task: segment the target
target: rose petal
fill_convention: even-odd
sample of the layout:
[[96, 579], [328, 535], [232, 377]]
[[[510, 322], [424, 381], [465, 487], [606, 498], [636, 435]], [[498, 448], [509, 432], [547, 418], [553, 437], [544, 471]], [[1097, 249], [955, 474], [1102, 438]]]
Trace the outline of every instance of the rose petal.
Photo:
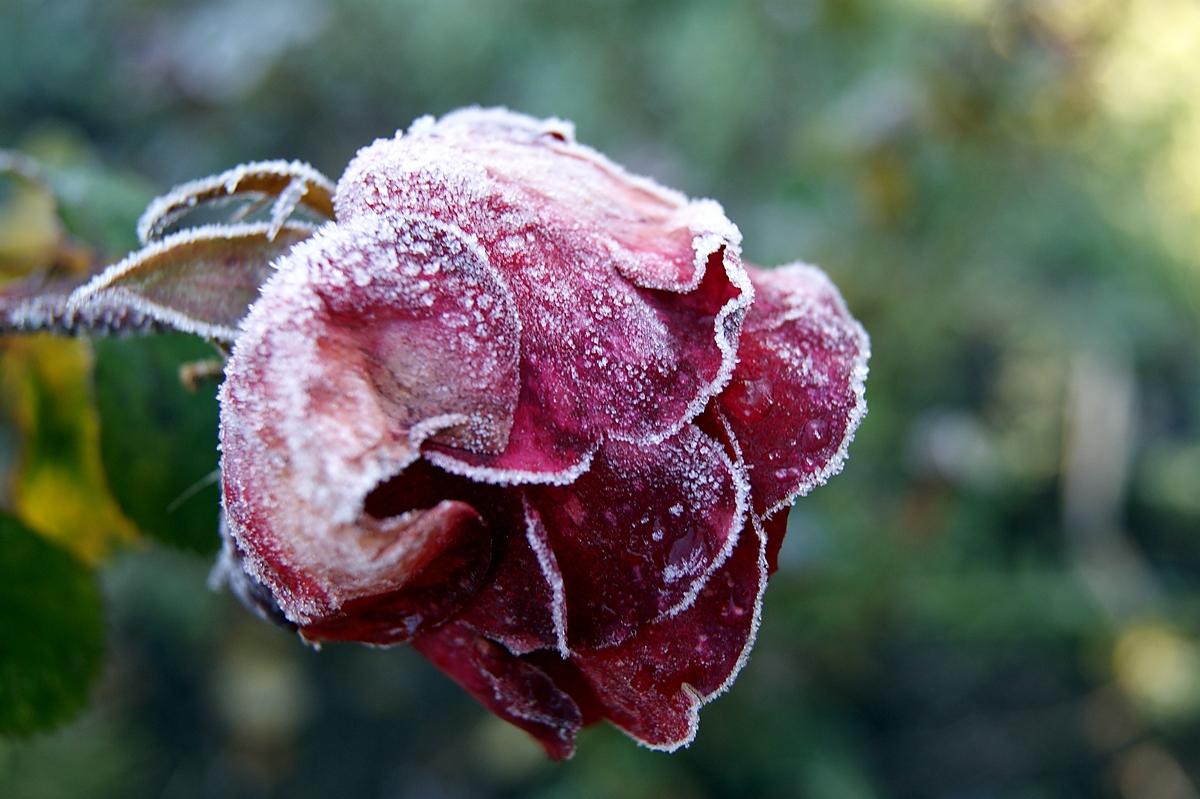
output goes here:
[[[375, 489], [414, 463], [426, 438], [487, 451], [503, 448], [516, 395], [518, 327], [508, 292], [473, 241], [456, 229], [430, 220], [410, 219], [395, 227], [374, 219], [328, 228], [290, 252], [243, 324], [220, 396], [225, 502], [231, 534], [253, 576], [272, 589], [286, 617], [302, 626], [316, 624], [352, 600], [390, 594], [404, 587], [434, 555], [462, 547], [462, 526], [476, 527], [478, 515], [470, 502], [441, 503], [435, 491], [420, 505], [390, 503], [392, 516], [374, 516], [365, 503]], [[427, 509], [427, 513], [410, 518], [404, 512]]]
[[649, 748], [671, 751], [691, 742], [697, 732], [699, 708], [728, 689], [748, 658], [758, 627], [767, 574], [765, 555], [766, 537], [756, 518], [751, 518], [727, 561], [712, 575], [689, 610], [641, 629], [635, 637], [613, 648], [578, 652], [573, 662], [588, 690], [579, 694], [578, 683], [565, 676], [557, 677], [563, 686], [576, 685], [577, 703], [593, 709]]
[[494, 575], [489, 583], [458, 616], [458, 620], [490, 639], [501, 643], [518, 656], [542, 649], [556, 649], [563, 657], [567, 656], [564, 582], [555, 557], [547, 542], [545, 529], [535, 511], [526, 504], [520, 519], [511, 518], [501, 542]]
[[[355, 598], [343, 603], [336, 613], [300, 628], [301, 635], [312, 641], [354, 641], [379, 645], [390, 645], [408, 640], [421, 631], [439, 623], [461, 608], [482, 586], [491, 560], [492, 534], [478, 514], [465, 515], [468, 507], [460, 503], [441, 503], [428, 513], [417, 513], [424, 524], [436, 522], [439, 540], [426, 546], [422, 555], [430, 561], [425, 565], [413, 564], [412, 574], [398, 590]], [[399, 538], [413, 536], [411, 528], [398, 525], [389, 529]], [[442, 509], [450, 505], [459, 519]]]
[[755, 513], [771, 516], [840, 470], [853, 434], [866, 411], [865, 394], [869, 340], [861, 325], [850, 316], [840, 295], [822, 271], [808, 265], [796, 264], [771, 270], [752, 269], [750, 273], [757, 297], [742, 331], [738, 365], [729, 386], [718, 396], [717, 404], [724, 412], [748, 464]]
[[530, 733], [543, 745], [550, 757], [561, 760], [573, 755], [575, 735], [583, 722], [579, 708], [570, 696], [555, 685], [548, 675], [531, 663], [518, 658], [496, 643], [486, 639], [464, 624], [452, 622], [414, 639], [413, 646], [434, 664], [499, 717]]
[[507, 450], [498, 454], [452, 449], [440, 443], [430, 448], [438, 465], [480, 479], [506, 483], [537, 482], [568, 483], [584, 471], [599, 442], [606, 437], [649, 443], [668, 437], [701, 411], [710, 396], [724, 386], [733, 367], [738, 330], [753, 293], [739, 258], [740, 234], [713, 201], [696, 202], [628, 173], [595, 152], [574, 142], [570, 126], [499, 111], [473, 110], [415, 123], [406, 137], [379, 141], [359, 153], [339, 183], [336, 201], [339, 219], [428, 213], [474, 234], [511, 287], [522, 323], [520, 395]]
[[603, 445], [590, 470], [568, 487], [530, 487], [525, 494], [543, 526], [564, 586], [569, 646], [590, 648], [612, 646], [633, 636], [642, 626], [662, 616], [677, 613], [692, 603], [706, 580], [730, 553], [744, 522], [747, 490], [720, 444], [690, 424], [661, 444], [641, 446], [611, 440]]

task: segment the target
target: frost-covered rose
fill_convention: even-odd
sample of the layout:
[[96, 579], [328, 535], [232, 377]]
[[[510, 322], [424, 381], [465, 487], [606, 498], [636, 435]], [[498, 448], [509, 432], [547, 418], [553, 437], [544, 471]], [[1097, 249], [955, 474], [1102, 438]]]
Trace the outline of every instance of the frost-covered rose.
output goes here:
[[240, 594], [313, 641], [408, 642], [492, 711], [536, 737], [554, 758], [570, 756], [579, 727], [606, 718], [648, 747], [671, 750], [693, 740], [699, 707], [729, 686], [748, 656], [790, 504], [839, 469], [864, 407], [868, 339], [823, 272], [800, 264], [764, 271], [742, 263], [740, 233], [715, 201], [695, 201], [636, 176], [575, 141], [570, 124], [474, 108], [415, 123], [409, 131], [360, 150], [332, 193], [332, 222], [312, 231], [284, 220], [299, 201], [318, 211], [330, 203], [296, 165], [281, 165], [278, 186], [269, 170], [227, 175], [164, 200], [143, 227], [144, 235], [187, 204], [250, 184], [290, 201], [267, 230], [247, 224], [236, 235], [280, 251], [259, 294], [220, 314], [200, 303], [204, 290], [165, 289], [142, 273], [161, 248], [186, 246], [220, 264], [233, 227], [150, 246], [136, 262], [116, 267], [83, 297], [136, 289], [159, 320], [209, 313], [208, 331], [233, 343], [219, 400], [227, 578]]

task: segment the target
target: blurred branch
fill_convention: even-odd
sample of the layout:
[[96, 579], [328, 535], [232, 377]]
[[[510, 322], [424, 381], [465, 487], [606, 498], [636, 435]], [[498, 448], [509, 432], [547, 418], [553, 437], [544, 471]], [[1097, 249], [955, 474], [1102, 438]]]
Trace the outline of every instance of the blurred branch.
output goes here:
[[1126, 358], [1111, 350], [1103, 356], [1093, 352], [1078, 352], [1073, 356], [1066, 400], [1061, 495], [1062, 518], [1067, 543], [1080, 575], [1094, 598], [1114, 623], [1126, 621], [1160, 602], [1164, 594], [1141, 553], [1123, 531], [1120, 518], [1135, 436], [1136, 382]]

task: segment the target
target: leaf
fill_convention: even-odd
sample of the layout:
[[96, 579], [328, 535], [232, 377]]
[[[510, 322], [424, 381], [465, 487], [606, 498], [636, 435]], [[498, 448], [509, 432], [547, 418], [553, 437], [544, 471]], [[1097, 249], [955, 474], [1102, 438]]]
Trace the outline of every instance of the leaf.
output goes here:
[[211, 386], [202, 386], [195, 394], [186, 390], [179, 380], [179, 368], [185, 363], [213, 356], [211, 347], [193, 338], [173, 333], [155, 337], [96, 340], [95, 394], [101, 422], [101, 453], [112, 491], [123, 509], [145, 534], [184, 549], [208, 553], [217, 549], [219, 496], [215, 479], [217, 466], [217, 403]]
[[95, 563], [119, 543], [134, 539], [136, 530], [111, 498], [101, 460], [99, 418], [93, 406], [89, 376], [93, 358], [86, 342], [39, 336], [0, 338], [0, 404], [9, 420], [15, 440], [16, 459], [9, 478], [10, 508], [26, 524], [88, 563]]
[[231, 342], [241, 319], [258, 295], [259, 286], [269, 277], [272, 261], [312, 233], [312, 227], [289, 222], [272, 239], [268, 222], [236, 225], [214, 225], [182, 231], [148, 245], [110, 267], [72, 295], [69, 305], [77, 317], [85, 320], [112, 305], [137, 309], [145, 316], [180, 331]]
[[99, 672], [103, 651], [103, 624], [101, 598], [93, 575], [76, 559], [5, 514], [0, 514], [0, 733], [22, 735], [50, 728], [71, 718], [84, 706], [91, 686]]
[[59, 173], [22, 154], [0, 149], [0, 281], [0, 333], [46, 331], [68, 334], [83, 332], [145, 332], [162, 326], [117, 296], [92, 304], [81, 314], [68, 303], [71, 293], [85, 282], [97, 260], [95, 253], [69, 235], [61, 215], [73, 209], [71, 204], [62, 205], [53, 185]]
[[47, 265], [47, 258], [53, 254], [64, 237], [53, 194], [41, 180], [32, 161], [16, 153], [0, 150], [0, 277], [23, 276]]
[[23, 154], [0, 149], [0, 280], [19, 279], [34, 275], [84, 275], [93, 263], [92, 251], [69, 237], [61, 219], [58, 200], [40, 164]]
[[334, 215], [333, 201], [334, 183], [310, 165], [300, 162], [278, 160], [245, 164], [219, 174], [185, 183], [151, 202], [139, 220], [137, 228], [140, 241], [146, 244], [160, 237], [169, 226], [201, 207], [240, 198], [278, 198], [272, 213], [272, 229], [276, 231], [300, 204], [319, 217], [332, 219]]

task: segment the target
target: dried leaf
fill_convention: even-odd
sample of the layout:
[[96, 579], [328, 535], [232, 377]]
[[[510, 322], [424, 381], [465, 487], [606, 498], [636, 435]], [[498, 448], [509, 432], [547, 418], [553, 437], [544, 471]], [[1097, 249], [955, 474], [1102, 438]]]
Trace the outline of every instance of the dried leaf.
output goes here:
[[134, 309], [147, 317], [180, 331], [229, 342], [236, 336], [236, 328], [271, 271], [271, 261], [314, 232], [310, 226], [288, 222], [272, 240], [268, 223], [233, 225], [213, 225], [180, 232], [149, 245], [113, 265], [73, 294], [68, 306], [77, 318], [90, 318], [98, 310], [115, 305]]
[[237, 199], [277, 198], [271, 217], [271, 228], [277, 232], [296, 208], [301, 205], [320, 217], [333, 219], [333, 183], [316, 169], [302, 162], [278, 160], [245, 164], [217, 175], [185, 183], [151, 202], [138, 222], [138, 237], [144, 245], [160, 238], [168, 227], [201, 207]]
[[80, 286], [80, 281], [69, 279], [48, 280], [42, 276], [35, 276], [26, 280], [6, 285], [0, 291], [0, 333], [24, 333], [44, 331], [70, 335], [85, 333], [95, 334], [156, 332], [163, 329], [165, 325], [144, 313], [144, 304], [135, 297], [132, 304], [127, 296], [111, 295], [96, 299], [84, 308], [75, 308], [70, 301], [71, 294]]

